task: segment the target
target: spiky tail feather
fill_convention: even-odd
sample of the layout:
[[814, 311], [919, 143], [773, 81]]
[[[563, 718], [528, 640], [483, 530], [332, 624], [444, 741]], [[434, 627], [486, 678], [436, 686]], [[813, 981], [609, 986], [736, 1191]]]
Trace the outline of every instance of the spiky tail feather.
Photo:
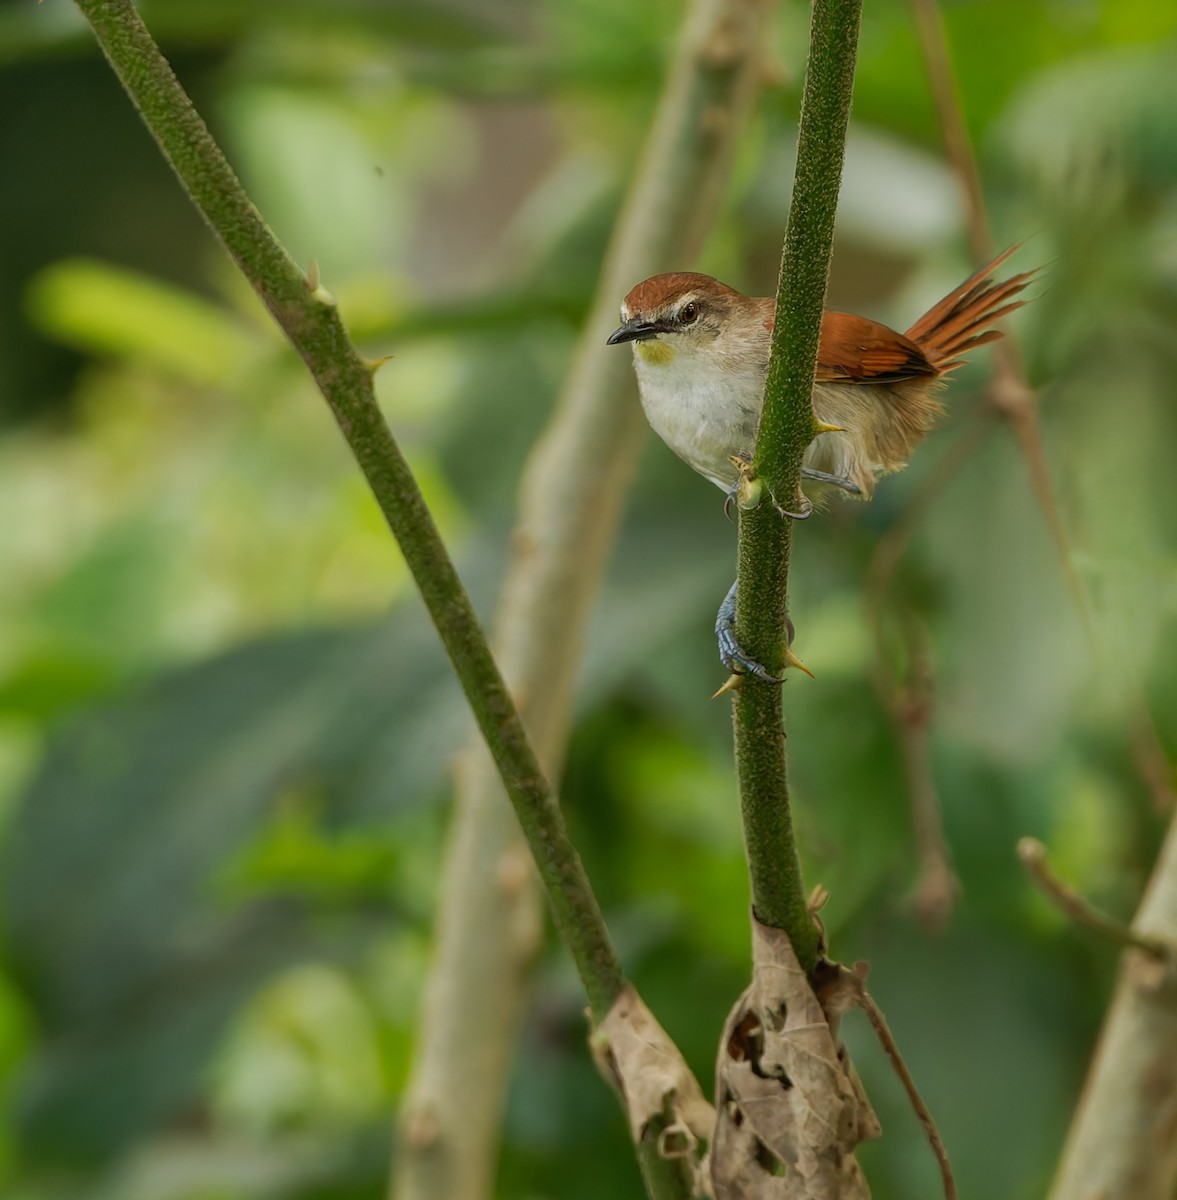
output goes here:
[[917, 343], [942, 376], [962, 364], [966, 354], [975, 347], [995, 340], [1001, 336], [1001, 331], [992, 327], [996, 321], [1024, 304], [1025, 300], [1013, 299], [1029, 285], [1037, 270], [1018, 274], [999, 282], [992, 282], [992, 274], [1020, 247], [1020, 243], [1008, 249], [984, 266], [935, 305], [906, 332], [906, 336]]

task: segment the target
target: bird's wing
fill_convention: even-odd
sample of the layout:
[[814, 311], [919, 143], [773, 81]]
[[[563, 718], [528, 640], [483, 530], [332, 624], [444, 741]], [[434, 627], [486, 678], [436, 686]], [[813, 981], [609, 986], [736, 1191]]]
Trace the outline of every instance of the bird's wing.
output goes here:
[[[826, 311], [823, 317], [816, 368], [815, 381], [851, 384], [885, 384], [938, 374], [937, 368], [912, 339], [868, 318], [840, 312]], [[771, 333], [774, 323], [774, 300], [764, 297], [761, 302], [765, 328]]]
[[939, 371], [916, 342], [878, 322], [856, 315], [827, 311], [823, 318], [815, 379], [820, 382], [887, 384], [924, 376], [935, 376]]

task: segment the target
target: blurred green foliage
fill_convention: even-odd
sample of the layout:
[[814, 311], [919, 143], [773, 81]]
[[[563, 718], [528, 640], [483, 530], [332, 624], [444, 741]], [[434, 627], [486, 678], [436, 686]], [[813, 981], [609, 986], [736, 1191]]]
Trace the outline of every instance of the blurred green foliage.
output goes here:
[[[69, 5], [0, 8], [0, 265], [0, 785], [3, 945], [0, 961], [0, 1191], [23, 1200], [360, 1200], [384, 1194], [392, 1115], [408, 1068], [447, 814], [448, 762], [467, 731], [464, 709], [388, 535], [303, 372], [189, 208]], [[825, 916], [836, 956], [872, 962], [872, 986], [937, 1117], [967, 1194], [1027, 1199], [1043, 1193], [1109, 990], [1116, 958], [1032, 895], [1012, 856], [1019, 835], [1044, 837], [1066, 877], [1113, 914], [1132, 912], [1163, 824], [1132, 758], [1131, 689], [1143, 686], [1168, 754], [1176, 754], [1177, 412], [1177, 9], [1148, 0], [957, 0], [944, 6], [999, 240], [1030, 239], [1017, 265], [1048, 264], [1035, 302], [1014, 322], [1030, 379], [1041, 388], [1045, 443], [1066, 525], [1116, 669], [1095, 669], [1015, 440], [994, 426], [917, 523], [886, 616], [924, 629], [936, 674], [931, 758], [962, 896], [945, 931], [924, 931], [909, 908], [917, 870], [907, 789], [893, 729], [871, 684], [875, 652], [864, 599], [871, 556], [980, 417], [985, 363], [959, 373], [945, 428], [867, 509], [843, 504], [798, 531], [792, 589], [799, 650], [818, 678], [787, 683], [791, 762], [808, 877], [832, 889]], [[395, 355], [378, 380], [386, 409], [485, 613], [501, 570], [521, 462], [548, 417], [653, 100], [681, 6], [665, 1], [143, 2], [143, 12], [269, 220], [300, 262], [314, 258], [366, 353]], [[589, 651], [563, 791], [571, 822], [632, 977], [706, 1081], [720, 1024], [747, 973], [746, 888], [725, 706], [706, 699], [719, 681], [709, 622], [732, 571], [734, 536], [709, 488], [653, 444], [641, 471]], [[944, 162], [907, 5], [868, 4], [831, 302], [904, 326], [966, 271], [959, 197]], [[638, 1181], [619, 1112], [585, 1055], [581, 996], [564, 954], [552, 944], [542, 961], [512, 1090], [498, 1190], [503, 1197], [637, 1195]], [[785, 3], [773, 49], [774, 71], [703, 267], [751, 291], [771, 288], [783, 226], [807, 12]], [[852, 1019], [846, 1032], [887, 1134], [863, 1156], [879, 1200], [934, 1193], [935, 1168], [882, 1056]]]

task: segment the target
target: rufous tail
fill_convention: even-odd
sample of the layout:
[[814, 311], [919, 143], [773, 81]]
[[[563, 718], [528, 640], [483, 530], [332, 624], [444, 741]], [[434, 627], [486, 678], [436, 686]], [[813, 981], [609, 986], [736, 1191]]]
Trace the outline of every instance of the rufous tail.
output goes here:
[[1025, 299], [1015, 299], [1030, 283], [1037, 270], [1017, 274], [999, 282], [992, 282], [993, 273], [1019, 248], [1020, 244], [1009, 248], [975, 273], [935, 305], [906, 332], [906, 336], [917, 343], [941, 376], [960, 366], [969, 350], [997, 339], [1003, 334], [992, 324], [1024, 304]]

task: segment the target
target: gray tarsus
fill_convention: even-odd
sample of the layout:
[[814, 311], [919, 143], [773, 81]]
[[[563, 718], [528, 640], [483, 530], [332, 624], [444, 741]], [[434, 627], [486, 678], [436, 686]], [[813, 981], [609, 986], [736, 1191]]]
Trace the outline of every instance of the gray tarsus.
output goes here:
[[862, 490], [855, 482], [846, 477], [827, 473], [803, 467], [801, 471], [802, 477], [812, 481], [836, 487], [853, 495], [861, 496]]

